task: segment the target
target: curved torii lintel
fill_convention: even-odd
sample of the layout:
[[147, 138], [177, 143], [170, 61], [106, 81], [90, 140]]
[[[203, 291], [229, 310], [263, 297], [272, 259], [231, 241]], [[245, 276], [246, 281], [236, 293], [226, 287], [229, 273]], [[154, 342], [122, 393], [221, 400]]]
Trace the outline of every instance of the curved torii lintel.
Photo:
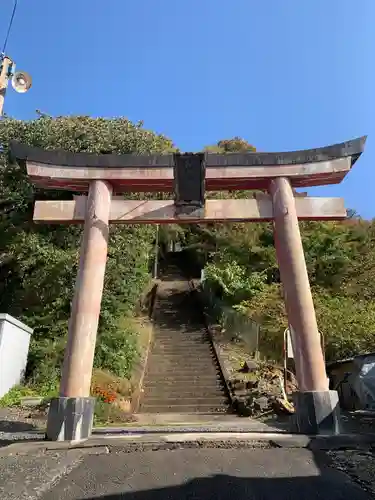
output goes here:
[[[64, 151], [39, 149], [13, 141], [10, 145], [10, 156], [19, 163], [25, 164], [31, 181], [39, 187], [71, 190], [72, 191], [87, 191], [90, 180], [98, 179], [107, 180], [112, 184], [115, 192], [134, 191], [173, 191], [173, 186], [175, 159], [177, 154], [151, 154], [147, 155], [127, 154], [123, 155], [111, 154], [75, 153]], [[340, 183], [364, 150], [366, 136], [349, 141], [321, 148], [297, 151], [276, 153], [260, 153], [254, 152], [221, 154], [204, 152], [206, 190], [249, 189], [267, 189], [270, 179], [277, 177], [288, 177], [294, 187], [305, 187]]]

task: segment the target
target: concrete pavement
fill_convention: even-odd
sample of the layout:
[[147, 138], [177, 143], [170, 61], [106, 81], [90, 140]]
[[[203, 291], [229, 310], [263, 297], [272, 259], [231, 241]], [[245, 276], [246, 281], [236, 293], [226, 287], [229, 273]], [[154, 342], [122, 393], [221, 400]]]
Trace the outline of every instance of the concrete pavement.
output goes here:
[[313, 451], [301, 448], [273, 448], [265, 443], [237, 442], [208, 442], [195, 447], [182, 443], [170, 446], [153, 444], [125, 446], [116, 440], [116, 445], [66, 450], [44, 451], [38, 450], [22, 455], [5, 455], [0, 458], [0, 499], [5, 500], [57, 500], [101, 499], [106, 500], [174, 500], [225, 499], [248, 500], [342, 500], [348, 498], [352, 500], [366, 500], [373, 497], [351, 481], [347, 475], [329, 466], [329, 458], [321, 451]]
[[82, 459], [83, 454], [74, 450], [67, 453], [61, 453], [57, 452], [44, 454], [34, 455], [14, 456], [0, 457], [0, 498], [3, 500], [32, 500], [41, 498], [44, 493], [64, 475], [69, 473], [72, 469]]
[[136, 453], [119, 453], [97, 456], [87, 456], [65, 477], [47, 493], [42, 496], [43, 500], [78, 500], [82, 499], [125, 500], [228, 500], [301, 500], [343, 500], [349, 498], [353, 500], [368, 500], [372, 497], [354, 484], [342, 473], [328, 467], [322, 457], [318, 458], [309, 450], [263, 449], [212, 449], [186, 449], [154, 451], [147, 451]]

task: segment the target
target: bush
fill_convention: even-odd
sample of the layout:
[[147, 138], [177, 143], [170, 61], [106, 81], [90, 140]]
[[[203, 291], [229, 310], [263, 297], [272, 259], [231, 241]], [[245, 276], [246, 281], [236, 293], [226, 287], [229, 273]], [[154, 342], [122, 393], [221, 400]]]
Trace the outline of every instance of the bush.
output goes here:
[[245, 267], [240, 265], [236, 261], [232, 260], [229, 262], [210, 263], [205, 266], [205, 280], [210, 288], [225, 298], [228, 303], [233, 304], [238, 304], [243, 301], [250, 299], [263, 290], [265, 282], [265, 276], [261, 273], [255, 272], [249, 273]]
[[95, 358], [95, 367], [109, 370], [115, 375], [126, 378], [130, 378], [133, 365], [138, 358], [139, 354], [136, 332], [130, 326], [121, 330], [107, 331], [101, 333], [98, 340]]
[[326, 293], [322, 292], [319, 294], [315, 294], [315, 300], [317, 317], [318, 323], [325, 337], [326, 356], [328, 361], [347, 358], [359, 354], [371, 352], [374, 350], [375, 333], [375, 303], [351, 298], [352, 297], [331, 296]]
[[[350, 223], [301, 223], [301, 229], [307, 265], [315, 304], [318, 326], [325, 338], [326, 357], [328, 361], [373, 351], [375, 336], [375, 286], [375, 223], [357, 219]], [[226, 301], [246, 314], [261, 325], [260, 352], [268, 359], [281, 360], [283, 349], [283, 332], [288, 325], [278, 273], [275, 273], [275, 262], [270, 251], [269, 226], [257, 224], [252, 234], [246, 232], [246, 228], [218, 229], [216, 238], [218, 242], [212, 261], [205, 266], [207, 279], [222, 292]], [[248, 260], [249, 255], [261, 257]]]
[[108, 403], [98, 399], [95, 405], [94, 422], [94, 426], [126, 423], [134, 420], [131, 415], [125, 412], [119, 407], [113, 403]]
[[0, 399], [0, 407], [5, 407], [19, 406], [23, 397], [33, 397], [39, 395], [33, 389], [29, 387], [19, 386], [15, 386], [6, 394]]
[[[374, 350], [375, 334], [375, 220], [365, 221], [350, 210], [348, 219], [341, 222], [302, 222], [300, 226], [307, 267], [315, 303], [318, 325], [326, 340], [326, 353], [328, 361]], [[283, 333], [288, 324], [284, 306], [274, 243], [272, 224], [250, 223], [197, 225], [186, 227], [180, 240], [184, 242], [205, 267], [205, 274], [210, 290], [228, 304], [246, 314], [261, 325], [260, 344], [261, 353], [268, 358], [281, 360], [283, 349]], [[207, 151], [228, 152], [252, 150], [252, 146], [239, 138], [220, 142], [216, 145], [209, 147]], [[252, 193], [244, 192], [217, 193], [219, 198], [248, 198]]]

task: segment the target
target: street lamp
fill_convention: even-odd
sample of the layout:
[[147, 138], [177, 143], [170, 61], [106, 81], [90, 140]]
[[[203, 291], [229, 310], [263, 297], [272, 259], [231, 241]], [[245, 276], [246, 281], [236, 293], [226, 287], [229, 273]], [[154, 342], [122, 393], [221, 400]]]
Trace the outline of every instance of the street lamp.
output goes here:
[[19, 93], [24, 93], [28, 91], [32, 85], [32, 81], [31, 76], [27, 73], [23, 71], [15, 71], [15, 63], [6, 55], [2, 54], [0, 57], [0, 118], [3, 114], [4, 102], [9, 80], [11, 78], [11, 83], [14, 90]]

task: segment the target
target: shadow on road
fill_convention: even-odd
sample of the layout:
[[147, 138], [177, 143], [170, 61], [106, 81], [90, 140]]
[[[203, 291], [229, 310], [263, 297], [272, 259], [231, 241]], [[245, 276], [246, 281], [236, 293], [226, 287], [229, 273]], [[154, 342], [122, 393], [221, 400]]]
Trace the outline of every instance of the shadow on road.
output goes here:
[[31, 430], [35, 430], [36, 428], [34, 425], [26, 422], [22, 422], [10, 420], [0, 420], [0, 432], [10, 433], [13, 434], [26, 432]]
[[350, 500], [369, 500], [371, 497], [357, 486], [348, 483], [344, 480], [344, 476], [332, 470], [323, 476], [307, 477], [279, 478], [275, 479], [267, 478], [246, 478], [224, 475], [216, 475], [211, 477], [191, 480], [184, 484], [157, 489], [95, 497], [90, 497], [90, 500], [203, 500], [329, 500], [342, 500], [350, 498]]
[[[30, 440], [38, 439], [44, 432], [38, 428], [33, 424], [21, 421], [8, 420], [4, 420], [0, 419], [0, 432], [2, 435], [0, 439], [0, 448], [7, 446], [15, 442], [30, 442]], [[26, 437], [18, 436], [18, 434], [28, 434], [29, 432], [31, 436], [32, 434], [31, 439]]]
[[[217, 450], [214, 454], [210, 450], [185, 454], [182, 449], [168, 459], [166, 455], [162, 455], [161, 461], [154, 455], [139, 455], [139, 462], [129, 455], [114, 460], [107, 492], [99, 494], [103, 489], [99, 486], [97, 496], [90, 496], [89, 490], [82, 496], [86, 484], [79, 482], [81, 494], [76, 490], [64, 498], [71, 500], [202, 500], [302, 500], [369, 500], [374, 497], [356, 484], [344, 473], [330, 466], [330, 460], [324, 452], [292, 449], [258, 450], [237, 451], [233, 450]], [[101, 485], [105, 476], [87, 468], [81, 478], [88, 477], [92, 487], [93, 479], [101, 480]], [[61, 486], [61, 491], [68, 493], [70, 482]], [[99, 466], [103, 473], [103, 464]], [[123, 470], [129, 467], [128, 473]], [[184, 459], [179, 463], [179, 457]]]

